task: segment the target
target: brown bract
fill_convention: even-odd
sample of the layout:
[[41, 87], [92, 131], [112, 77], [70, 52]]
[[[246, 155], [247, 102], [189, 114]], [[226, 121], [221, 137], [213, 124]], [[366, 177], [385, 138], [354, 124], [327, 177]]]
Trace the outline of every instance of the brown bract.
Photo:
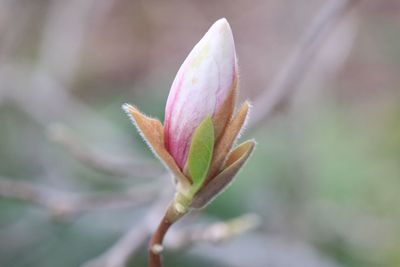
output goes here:
[[192, 208], [202, 208], [208, 204], [226, 188], [232, 181], [235, 176], [251, 154], [254, 148], [255, 144], [255, 140], [250, 140], [243, 143], [237, 147], [230, 153], [222, 171], [207, 184], [197, 193], [192, 202], [191, 205]]
[[[220, 136], [214, 145], [214, 152], [207, 178], [200, 190], [194, 196], [190, 206], [193, 208], [200, 208], [204, 206], [217, 196], [231, 181], [249, 157], [255, 146], [255, 141], [251, 140], [244, 142], [231, 151], [233, 145], [245, 123], [250, 106], [249, 102], [245, 101], [232, 119], [231, 117], [236, 96], [235, 89], [224, 104], [224, 116], [220, 115], [215, 117], [213, 121], [214, 127], [220, 131]], [[161, 122], [143, 114], [136, 108], [125, 103], [124, 109], [128, 114], [144, 139], [150, 147], [154, 153], [165, 165], [172, 173], [181, 188], [186, 189], [190, 188], [191, 183], [191, 179], [180, 169], [171, 155], [167, 150], [164, 143], [163, 126]], [[221, 126], [221, 122], [224, 122], [224, 127], [218, 128], [215, 124]]]
[[178, 181], [180, 183], [183, 185], [187, 185], [189, 183], [188, 179], [182, 172], [171, 155], [170, 154], [165, 147], [164, 142], [164, 132], [162, 123], [158, 120], [149, 117], [140, 112], [138, 109], [131, 105], [125, 104], [123, 107], [124, 109], [131, 118], [134, 124], [140, 133], [143, 138], [147, 143], [154, 153], [164, 164], [172, 173]]
[[232, 118], [234, 112], [236, 101], [238, 88], [237, 90], [237, 78], [235, 77], [231, 87], [230, 92], [226, 99], [219, 110], [213, 115], [213, 120], [215, 131], [215, 140], [218, 142], [224, 133], [227, 126]]
[[247, 101], [242, 104], [240, 109], [227, 125], [221, 137], [217, 142], [214, 149], [214, 153], [206, 183], [210, 182], [217, 173], [221, 171], [224, 162], [226, 158], [228, 153], [231, 149], [241, 130], [242, 129], [247, 117], [250, 105]]

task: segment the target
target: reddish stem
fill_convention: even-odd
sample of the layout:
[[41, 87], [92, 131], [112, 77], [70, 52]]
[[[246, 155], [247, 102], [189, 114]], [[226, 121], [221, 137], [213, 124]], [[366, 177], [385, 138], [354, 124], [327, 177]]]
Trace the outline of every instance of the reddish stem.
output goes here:
[[161, 252], [162, 248], [163, 240], [168, 230], [172, 224], [165, 216], [161, 221], [156, 231], [153, 235], [150, 241], [149, 248], [149, 267], [162, 267], [162, 261]]

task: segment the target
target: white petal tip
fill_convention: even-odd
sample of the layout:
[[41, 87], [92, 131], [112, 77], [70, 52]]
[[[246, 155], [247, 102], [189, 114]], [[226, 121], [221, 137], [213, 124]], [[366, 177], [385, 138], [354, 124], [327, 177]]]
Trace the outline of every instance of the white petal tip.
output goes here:
[[227, 31], [231, 32], [230, 24], [228, 22], [226, 18], [221, 18], [214, 23], [211, 28], [214, 29], [219, 30], [217, 31], [223, 32]]
[[213, 24], [217, 24], [223, 26], [221, 25], [229, 26], [229, 24], [226, 18], [224, 17], [219, 19]]

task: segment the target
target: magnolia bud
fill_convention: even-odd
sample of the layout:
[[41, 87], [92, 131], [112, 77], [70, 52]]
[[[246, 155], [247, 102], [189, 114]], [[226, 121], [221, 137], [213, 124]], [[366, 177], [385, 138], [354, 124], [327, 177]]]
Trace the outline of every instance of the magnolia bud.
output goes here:
[[[237, 71], [235, 47], [231, 29], [226, 19], [221, 19], [214, 23], [201, 40], [197, 43], [183, 63], [178, 72], [172, 85], [166, 106], [164, 126], [164, 138], [166, 147], [180, 168], [184, 169], [187, 160], [192, 134], [206, 116], [213, 118], [214, 125], [217, 137], [225, 126], [232, 114], [234, 103], [230, 98], [235, 94], [236, 89]], [[228, 113], [224, 115], [221, 121], [218, 116], [219, 112], [229, 101], [230, 103]]]

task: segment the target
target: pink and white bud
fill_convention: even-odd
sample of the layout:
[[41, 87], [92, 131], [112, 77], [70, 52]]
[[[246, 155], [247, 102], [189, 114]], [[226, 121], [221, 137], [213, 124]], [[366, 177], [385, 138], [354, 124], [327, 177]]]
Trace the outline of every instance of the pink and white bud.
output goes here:
[[[237, 73], [237, 68], [236, 55], [233, 37], [231, 29], [227, 20], [223, 18], [215, 22], [204, 36], [195, 46], [184, 61], [177, 74], [172, 85], [166, 106], [164, 126], [164, 140], [166, 148], [175, 160], [179, 167], [183, 170], [187, 160], [192, 134], [205, 117], [209, 116], [215, 119], [219, 112], [224, 106], [229, 97], [232, 96], [232, 91], [236, 89]], [[223, 128], [226, 125], [215, 125], [215, 127]], [[221, 123], [225, 123], [231, 118], [229, 113], [229, 118]]]

